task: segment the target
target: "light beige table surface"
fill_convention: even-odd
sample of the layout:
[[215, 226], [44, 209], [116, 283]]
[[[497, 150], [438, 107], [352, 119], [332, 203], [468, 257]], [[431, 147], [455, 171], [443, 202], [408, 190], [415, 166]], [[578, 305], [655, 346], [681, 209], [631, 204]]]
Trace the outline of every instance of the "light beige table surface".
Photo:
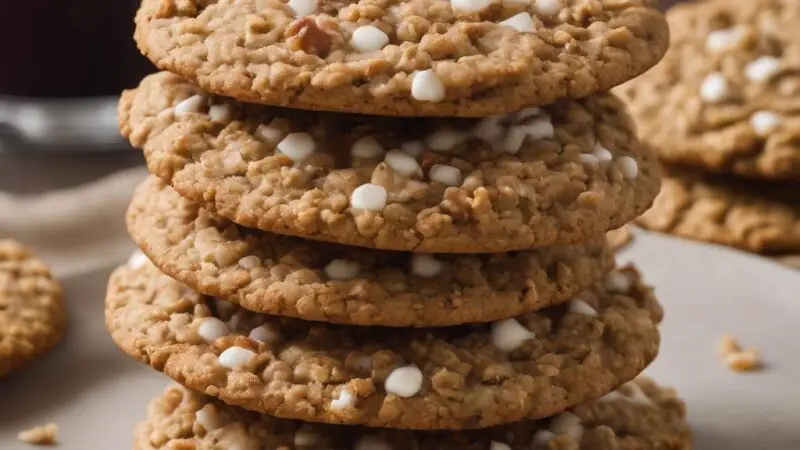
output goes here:
[[[800, 450], [800, 272], [743, 253], [639, 232], [632, 246], [621, 255], [621, 260], [636, 260], [666, 308], [661, 356], [648, 372], [662, 383], [676, 386], [687, 401], [696, 436], [697, 450]], [[33, 448], [16, 440], [18, 430], [52, 421], [60, 426], [59, 438], [62, 450], [113, 450], [130, 448], [132, 428], [143, 416], [147, 401], [169, 383], [165, 377], [121, 355], [104, 330], [102, 306], [106, 280], [112, 264], [123, 261], [133, 247], [124, 236], [122, 216], [128, 192], [143, 174], [133, 172], [106, 181], [100, 188], [81, 195], [85, 204], [92, 205], [95, 222], [82, 219], [67, 226], [27, 226], [0, 213], [0, 234], [21, 234], [45, 253], [44, 258], [53, 263], [67, 291], [70, 319], [66, 341], [50, 355], [27, 370], [0, 381], [0, 450], [17, 450]], [[729, 331], [743, 343], [761, 348], [767, 367], [763, 372], [743, 375], [729, 372], [715, 355], [718, 336]], [[11, 200], [0, 197], [0, 211], [7, 211]], [[54, 203], [68, 209], [67, 196]], [[47, 221], [47, 210], [37, 212], [40, 221]]]

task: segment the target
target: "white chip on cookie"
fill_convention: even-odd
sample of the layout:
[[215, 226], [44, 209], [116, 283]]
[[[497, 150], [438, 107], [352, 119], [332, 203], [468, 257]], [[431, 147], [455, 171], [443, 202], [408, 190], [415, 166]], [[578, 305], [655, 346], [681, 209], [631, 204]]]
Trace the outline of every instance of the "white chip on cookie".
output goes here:
[[272, 329], [266, 325], [261, 325], [251, 330], [248, 336], [250, 339], [270, 345], [277, 343], [281, 340], [280, 335]]
[[628, 293], [632, 287], [632, 282], [630, 278], [624, 272], [616, 270], [608, 273], [605, 279], [605, 285], [608, 290], [612, 292]]
[[597, 311], [593, 307], [586, 302], [579, 298], [573, 298], [567, 303], [567, 307], [569, 312], [588, 316], [597, 316]]
[[400, 149], [402, 152], [407, 154], [415, 158], [420, 156], [425, 148], [425, 144], [421, 141], [415, 140], [413, 141], [407, 141], [401, 144]]
[[453, 166], [440, 164], [434, 164], [429, 171], [429, 177], [431, 181], [439, 182], [447, 186], [457, 186], [461, 184], [463, 177], [460, 169]]
[[499, 25], [504, 26], [510, 27], [514, 29], [519, 32], [531, 32], [535, 31], [535, 25], [531, 16], [529, 12], [521, 12], [509, 18], [498, 23]]
[[226, 368], [233, 369], [248, 364], [251, 360], [257, 356], [255, 352], [238, 346], [233, 346], [228, 348], [219, 355], [218, 359], [220, 364]]
[[140, 250], [136, 250], [130, 257], [128, 261], [128, 265], [135, 270], [140, 268], [147, 264], [151, 263], [148, 257]]
[[358, 262], [345, 259], [334, 259], [323, 269], [327, 277], [332, 280], [348, 280], [357, 276], [361, 269], [360, 265]]
[[476, 13], [484, 10], [492, 4], [493, 0], [451, 0], [451, 7], [454, 13]]
[[538, 430], [534, 435], [531, 444], [533, 450], [546, 450], [550, 441], [555, 438], [555, 434], [548, 430]]
[[396, 173], [406, 177], [409, 177], [416, 174], [421, 174], [421, 167], [415, 158], [399, 150], [392, 150], [387, 153], [385, 159], [386, 164]]
[[312, 447], [321, 443], [323, 437], [308, 424], [304, 424], [295, 431], [293, 442], [295, 447]]
[[353, 33], [351, 41], [351, 46], [359, 52], [364, 53], [374, 52], [380, 50], [389, 43], [390, 40], [388, 35], [378, 28], [374, 26], [360, 26]]
[[205, 105], [207, 100], [204, 96], [200, 95], [194, 95], [176, 104], [174, 111], [175, 116], [181, 116], [190, 113], [199, 113]]
[[286, 5], [294, 12], [295, 17], [300, 17], [307, 16], [312, 14], [316, 11], [317, 7], [317, 0], [289, 0]]
[[280, 128], [272, 124], [267, 125], [263, 124], [258, 126], [255, 132], [257, 136], [267, 142], [275, 144], [279, 142], [285, 137], [286, 133]]
[[429, 135], [425, 138], [425, 142], [431, 149], [439, 151], [449, 151], [469, 138], [470, 134], [462, 131], [458, 131], [450, 129], [441, 129]]
[[373, 211], [382, 211], [386, 205], [388, 197], [388, 193], [384, 187], [379, 185], [368, 183], [369, 184], [364, 184], [356, 188], [351, 195], [350, 203], [352, 208], [356, 210]]
[[370, 136], [366, 136], [358, 139], [353, 144], [351, 148], [351, 156], [359, 158], [375, 158], [384, 154], [385, 151], [382, 145], [374, 138]]
[[535, 338], [535, 334], [523, 326], [514, 318], [511, 318], [491, 323], [491, 339], [493, 346], [504, 352], [510, 352], [516, 349], [526, 341]]
[[601, 162], [607, 161], [611, 161], [613, 158], [613, 154], [607, 149], [599, 142], [596, 142], [592, 152], [592, 155], [596, 157]]
[[419, 253], [411, 255], [411, 270], [413, 274], [427, 278], [431, 278], [439, 275], [444, 270], [444, 263], [433, 256], [428, 254]]
[[767, 137], [781, 126], [783, 122], [783, 118], [777, 113], [770, 111], [757, 111], [751, 116], [750, 121], [752, 128], [756, 135], [763, 137]]
[[620, 170], [623, 176], [627, 179], [635, 179], [638, 175], [639, 170], [637, 161], [629, 156], [622, 156], [616, 160], [615, 164]]
[[344, 388], [339, 392], [339, 396], [331, 401], [330, 407], [334, 410], [340, 410], [351, 407], [355, 405], [356, 398], [352, 392], [348, 388]]
[[535, 0], [535, 9], [537, 14], [548, 17], [556, 16], [563, 8], [564, 6], [560, 0]]
[[198, 333], [206, 342], [213, 342], [220, 338], [230, 334], [230, 330], [227, 324], [218, 318], [210, 317], [203, 320], [198, 329]]
[[202, 427], [206, 432], [210, 432], [222, 427], [226, 424], [214, 405], [208, 404], [195, 412], [195, 422]]
[[387, 377], [384, 384], [385, 392], [392, 393], [403, 398], [411, 397], [419, 393], [422, 387], [423, 381], [423, 375], [421, 370], [415, 365], [407, 365], [393, 370]]
[[226, 122], [230, 121], [233, 117], [233, 109], [231, 105], [227, 103], [217, 104], [210, 106], [208, 114], [210, 119], [214, 122]]
[[435, 103], [440, 102], [445, 99], [445, 89], [442, 82], [433, 70], [428, 69], [423, 71], [416, 72], [413, 76], [411, 90], [412, 97], [417, 100], [431, 102]]
[[315, 151], [316, 144], [313, 138], [309, 133], [302, 132], [300, 133], [293, 133], [289, 134], [280, 141], [277, 146], [277, 150], [291, 159], [296, 163], [301, 162], [313, 154]]
[[491, 441], [490, 444], [489, 450], [511, 450], [511, 448], [508, 444], [497, 441]]
[[728, 97], [729, 93], [728, 81], [722, 73], [718, 72], [711, 73], [705, 78], [700, 87], [700, 98], [709, 103], [717, 103], [723, 101]]
[[713, 31], [709, 33], [706, 39], [706, 49], [711, 52], [720, 52], [734, 48], [742, 41], [746, 34], [746, 28], [742, 26], [734, 26], [732, 27]]
[[557, 435], [568, 435], [575, 443], [580, 442], [584, 432], [580, 417], [570, 412], [564, 412], [551, 419], [549, 426], [550, 431]]
[[745, 75], [751, 82], [758, 83], [765, 83], [774, 77], [780, 70], [780, 59], [770, 56], [762, 56], [748, 64], [745, 68]]

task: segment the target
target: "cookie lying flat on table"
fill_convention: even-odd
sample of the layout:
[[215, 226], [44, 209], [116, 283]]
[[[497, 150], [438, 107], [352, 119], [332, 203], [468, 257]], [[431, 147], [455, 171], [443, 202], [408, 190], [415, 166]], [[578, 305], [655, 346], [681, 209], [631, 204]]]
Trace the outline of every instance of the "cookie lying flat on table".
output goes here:
[[177, 385], [170, 386], [149, 405], [146, 419], [136, 428], [133, 450], [153, 450], [183, 448], [195, 448], [209, 450], [225, 450], [236, 448], [243, 450], [287, 450], [329, 448], [363, 450], [545, 450], [549, 448], [569, 448], [577, 450], [689, 450], [691, 446], [691, 433], [686, 421], [686, 408], [673, 389], [660, 387], [650, 380], [643, 377], [626, 384], [617, 391], [601, 399], [577, 407], [552, 419], [519, 422], [515, 424], [473, 431], [404, 431], [303, 423], [264, 416], [233, 407]]
[[397, 326], [439, 326], [499, 320], [563, 302], [602, 279], [613, 266], [613, 256], [602, 238], [576, 245], [513, 253], [470, 255], [436, 255], [374, 250], [310, 241], [244, 228], [212, 214], [199, 205], [184, 199], [153, 176], [138, 187], [128, 212], [128, 228], [132, 237], [154, 263], [167, 274], [203, 294], [217, 296], [253, 311], [312, 320], [349, 324]]
[[733, 173], [756, 177], [800, 180], [800, 29], [796, 26], [800, 18], [800, 3], [795, 0], [756, 0], [741, 2], [711, 0], [684, 3], [672, 8], [667, 14], [671, 29], [671, 47], [663, 61], [652, 70], [617, 89], [629, 102], [643, 142], [653, 147], [665, 161], [725, 173]]
[[581, 294], [566, 305], [489, 324], [422, 329], [341, 326], [251, 313], [233, 304], [196, 294], [147, 263], [120, 268], [111, 275], [106, 302], [106, 322], [113, 339], [125, 352], [191, 388], [219, 398], [229, 404], [280, 417], [318, 422], [418, 429], [477, 428], [549, 416], [601, 396], [638, 375], [658, 353], [660, 337], [656, 325], [663, 312], [648, 287], [642, 285], [635, 269], [614, 272], [607, 284]]
[[63, 335], [66, 319], [62, 288], [58, 282], [54, 280], [48, 268], [19, 243], [8, 239], [0, 239], [0, 377], [30, 362], [56, 345]]
[[800, 250], [800, 205], [797, 201], [800, 184], [778, 184], [736, 180], [725, 177], [708, 176], [671, 169], [663, 181], [663, 188], [652, 208], [636, 221], [644, 228], [697, 240], [727, 245], [754, 252], [769, 253], [792, 253]]
[[244, 226], [317, 240], [384, 249], [447, 253], [501, 252], [589, 240], [627, 222], [647, 210], [659, 189], [660, 170], [653, 154], [638, 145], [633, 125], [621, 102], [609, 94], [555, 104], [544, 109], [528, 109], [508, 117], [495, 116], [484, 119], [402, 119], [305, 112], [238, 103], [222, 98], [211, 98], [173, 74], [163, 73], [147, 77], [136, 90], [124, 92], [120, 105], [121, 130], [135, 146], [143, 147], [150, 172], [168, 182], [182, 197], [204, 202], [218, 214]]
[[298, 108], [383, 115], [446, 116], [483, 116], [513, 112], [524, 107], [543, 105], [565, 97], [577, 98], [609, 89], [642, 73], [661, 59], [669, 42], [667, 24], [652, 0], [611, 1], [545, 0], [505, 2], [486, 0], [342, 1], [320, 0], [227, 0], [205, 1], [144, 0], [136, 19], [136, 40], [139, 47], [159, 68], [177, 73], [214, 93], [246, 101]]

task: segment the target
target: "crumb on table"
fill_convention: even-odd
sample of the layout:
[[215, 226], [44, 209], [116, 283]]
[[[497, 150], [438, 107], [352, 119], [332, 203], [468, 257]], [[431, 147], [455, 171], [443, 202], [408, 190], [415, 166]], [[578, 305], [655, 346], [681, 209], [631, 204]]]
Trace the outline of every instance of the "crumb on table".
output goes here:
[[49, 424], [34, 427], [30, 429], [22, 431], [18, 433], [18, 439], [29, 444], [36, 445], [56, 445], [58, 426], [53, 423], [47, 423]]
[[761, 366], [758, 349], [750, 347], [746, 349], [742, 349], [736, 340], [731, 336], [726, 334], [721, 337], [719, 344], [719, 352], [728, 368], [734, 371], [741, 372], [758, 370]]

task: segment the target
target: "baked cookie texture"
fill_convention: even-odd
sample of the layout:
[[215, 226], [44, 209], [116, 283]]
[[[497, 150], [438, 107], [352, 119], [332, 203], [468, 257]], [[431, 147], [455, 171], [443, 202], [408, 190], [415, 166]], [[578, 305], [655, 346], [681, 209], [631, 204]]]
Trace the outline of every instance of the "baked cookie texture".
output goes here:
[[447, 253], [500, 252], [584, 241], [630, 221], [649, 208], [659, 188], [660, 170], [653, 154], [638, 144], [633, 125], [621, 101], [608, 94], [478, 120], [415, 118], [399, 119], [328, 113], [315, 114], [240, 103], [208, 95], [175, 75], [163, 73], [147, 77], [137, 89], [123, 93], [119, 110], [121, 130], [134, 146], [143, 148], [149, 169], [187, 199], [205, 202], [212, 211], [244, 226], [316, 240], [384, 249]]
[[687, 2], [670, 9], [667, 15], [671, 30], [671, 46], [662, 62], [643, 76], [627, 83], [615, 91], [627, 100], [638, 126], [640, 139], [655, 149], [664, 161], [715, 172], [735, 174], [754, 178], [800, 180], [800, 76], [800, 33], [796, 25], [800, 17], [800, 3], [793, 0], [762, 0], [743, 2], [713, 1]]
[[660, 339], [656, 324], [663, 314], [650, 289], [641, 283], [638, 273], [632, 268], [616, 271], [611, 281], [581, 294], [566, 305], [489, 324], [429, 329], [336, 326], [251, 313], [232, 304], [202, 296], [160, 273], [154, 265], [123, 266], [112, 274], [106, 301], [106, 322], [113, 339], [129, 355], [165, 373], [183, 385], [218, 398], [226, 403], [278, 417], [330, 423], [417, 429], [454, 429], [487, 427], [525, 419], [544, 418], [600, 397], [637, 376], [657, 354]]
[[760, 183], [670, 169], [663, 181], [663, 187], [652, 208], [637, 220], [638, 224], [649, 229], [693, 239], [736, 247], [753, 252], [766, 253], [796, 253], [800, 248], [800, 205], [799, 200], [800, 184]]
[[654, 0], [545, 0], [506, 2], [486, 0], [362, 0], [358, 1], [294, 0], [285, 3], [277, 0], [144, 0], [137, 16], [135, 38], [141, 51], [161, 69], [177, 73], [208, 91], [244, 101], [304, 109], [380, 115], [477, 117], [514, 112], [525, 107], [546, 105], [562, 98], [578, 98], [611, 88], [638, 75], [660, 61], [670, 40], [667, 25]]
[[617, 391], [548, 420], [528, 421], [481, 430], [453, 432], [411, 431], [344, 427], [276, 419], [236, 408], [176, 385], [168, 387], [162, 395], [151, 401], [146, 418], [136, 429], [133, 450], [161, 450], [180, 448], [192, 448], [212, 450], [243, 449], [282, 449], [289, 450], [313, 448], [433, 450], [483, 450], [487, 449], [532, 450], [551, 448], [585, 450], [687, 450], [691, 448], [691, 433], [686, 422], [685, 406], [674, 390], [658, 386], [652, 381], [643, 377], [624, 385]]
[[129, 232], [152, 262], [167, 274], [197, 291], [236, 303], [252, 311], [311, 320], [348, 324], [416, 327], [453, 325], [471, 322], [485, 322], [503, 319], [564, 302], [604, 278], [613, 266], [613, 257], [603, 239], [562, 247], [511, 253], [473, 255], [459, 254], [432, 255], [374, 250], [309, 241], [244, 228], [211, 213], [199, 204], [184, 199], [158, 179], [152, 176], [137, 189], [127, 214]]
[[9, 239], [0, 239], [0, 378], [27, 364], [49, 350], [59, 342], [64, 332], [66, 317], [62, 288], [58, 282], [54, 280], [48, 268], [19, 243]]

